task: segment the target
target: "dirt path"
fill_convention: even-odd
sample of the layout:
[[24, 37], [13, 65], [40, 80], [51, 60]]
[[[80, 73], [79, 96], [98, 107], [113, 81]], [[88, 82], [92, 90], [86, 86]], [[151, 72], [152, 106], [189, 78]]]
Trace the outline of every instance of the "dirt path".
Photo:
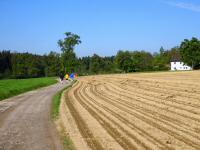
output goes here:
[[69, 134], [77, 147], [82, 147], [77, 137], [84, 140], [88, 147], [87, 149], [108, 149], [147, 150], [200, 150], [200, 89], [200, 74], [199, 70], [194, 72], [153, 73], [137, 74], [108, 75], [84, 77], [79, 79], [79, 81], [74, 88], [65, 94], [65, 104], [68, 111], [67, 115], [71, 115], [70, 119], [66, 118], [65, 123], [76, 123], [72, 129], [77, 128], [76, 133], [70, 131], [70, 128], [67, 129]]
[[58, 138], [57, 133], [50, 117], [51, 106], [52, 98], [55, 93], [63, 88], [68, 85], [67, 81], [65, 84], [58, 84], [47, 87], [33, 91], [17, 96], [11, 98], [0, 102], [0, 150], [58, 150], [62, 148], [59, 142]]

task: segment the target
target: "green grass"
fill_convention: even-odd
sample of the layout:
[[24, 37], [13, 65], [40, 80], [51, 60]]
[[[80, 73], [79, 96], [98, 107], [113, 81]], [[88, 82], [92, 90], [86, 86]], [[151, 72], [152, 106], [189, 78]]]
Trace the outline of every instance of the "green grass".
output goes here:
[[63, 145], [63, 149], [66, 150], [75, 150], [75, 147], [73, 142], [70, 138], [69, 135], [66, 135], [64, 129], [61, 131], [61, 137]]
[[14, 79], [0, 80], [0, 101], [7, 98], [23, 93], [27, 91], [30, 91], [41, 87], [48, 86], [57, 82], [56, 78], [50, 77], [46, 78], [40, 78], [22, 79]]
[[60, 91], [54, 95], [53, 100], [52, 111], [52, 115], [53, 119], [57, 119], [59, 115], [59, 108], [61, 100], [61, 96], [63, 91], [64, 90]]

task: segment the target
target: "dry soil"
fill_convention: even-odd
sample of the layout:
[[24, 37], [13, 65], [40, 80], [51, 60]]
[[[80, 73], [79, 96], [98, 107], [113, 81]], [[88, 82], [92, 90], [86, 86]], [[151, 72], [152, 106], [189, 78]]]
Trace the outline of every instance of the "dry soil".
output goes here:
[[66, 130], [74, 142], [76, 148], [81, 150], [86, 149], [106, 149], [121, 150], [119, 149], [136, 150], [200, 150], [200, 71], [190, 71], [188, 72], [174, 72], [152, 73], [132, 74], [110, 75], [106, 75], [83, 77], [79, 78], [77, 83], [70, 91], [65, 93], [64, 98], [61, 105], [62, 115]]

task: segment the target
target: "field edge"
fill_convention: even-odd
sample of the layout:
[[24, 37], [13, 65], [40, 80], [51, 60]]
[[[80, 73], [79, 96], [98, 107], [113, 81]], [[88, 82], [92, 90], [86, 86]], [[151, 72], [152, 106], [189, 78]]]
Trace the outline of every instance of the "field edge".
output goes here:
[[56, 93], [53, 98], [52, 106], [51, 117], [53, 120], [59, 135], [61, 142], [62, 145], [64, 150], [74, 150], [76, 149], [73, 142], [70, 137], [67, 133], [65, 128], [64, 125], [62, 118], [61, 111], [60, 113], [61, 107], [62, 104], [61, 104], [64, 99], [63, 97], [64, 97], [65, 92], [66, 92], [72, 88], [77, 81], [78, 80], [75, 80], [73, 81], [66, 87], [62, 90]]

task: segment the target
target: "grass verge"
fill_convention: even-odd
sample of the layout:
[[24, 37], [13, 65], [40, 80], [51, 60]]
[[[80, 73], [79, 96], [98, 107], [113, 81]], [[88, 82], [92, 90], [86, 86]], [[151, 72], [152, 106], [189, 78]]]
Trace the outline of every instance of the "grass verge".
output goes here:
[[54, 120], [58, 119], [59, 113], [59, 108], [61, 100], [61, 96], [62, 94], [65, 89], [61, 90], [63, 91], [60, 91], [54, 95], [53, 99], [52, 110], [52, 117]]
[[68, 86], [63, 89], [55, 94], [53, 98], [52, 111], [52, 117], [54, 120], [58, 119], [59, 115], [59, 109], [61, 101], [61, 98], [63, 91], [67, 90], [72, 87], [72, 85], [77, 81], [75, 80], [73, 81], [72, 82], [69, 86]]
[[[62, 90], [55, 94], [53, 98], [52, 111], [52, 115], [51, 115], [55, 123], [58, 124], [58, 123], [56, 123], [59, 118], [59, 110], [61, 101], [62, 93], [66, 90], [70, 89], [76, 81], [75, 79], [71, 84]], [[75, 150], [75, 148], [73, 142], [70, 138], [69, 135], [67, 135], [63, 126], [62, 123], [59, 123], [58, 127], [59, 132], [61, 140], [61, 141], [63, 145], [64, 150]]]
[[74, 146], [73, 142], [69, 136], [69, 134], [68, 136], [65, 132], [65, 130], [63, 126], [61, 126], [60, 135], [63, 146], [63, 149], [66, 150], [75, 150], [75, 146]]
[[0, 80], [0, 101], [7, 98], [23, 93], [29, 91], [42, 87], [48, 86], [53, 84], [57, 83], [57, 82], [56, 78], [50, 77], [46, 77], [48, 78], [40, 78], [22, 79], [14, 79]]

